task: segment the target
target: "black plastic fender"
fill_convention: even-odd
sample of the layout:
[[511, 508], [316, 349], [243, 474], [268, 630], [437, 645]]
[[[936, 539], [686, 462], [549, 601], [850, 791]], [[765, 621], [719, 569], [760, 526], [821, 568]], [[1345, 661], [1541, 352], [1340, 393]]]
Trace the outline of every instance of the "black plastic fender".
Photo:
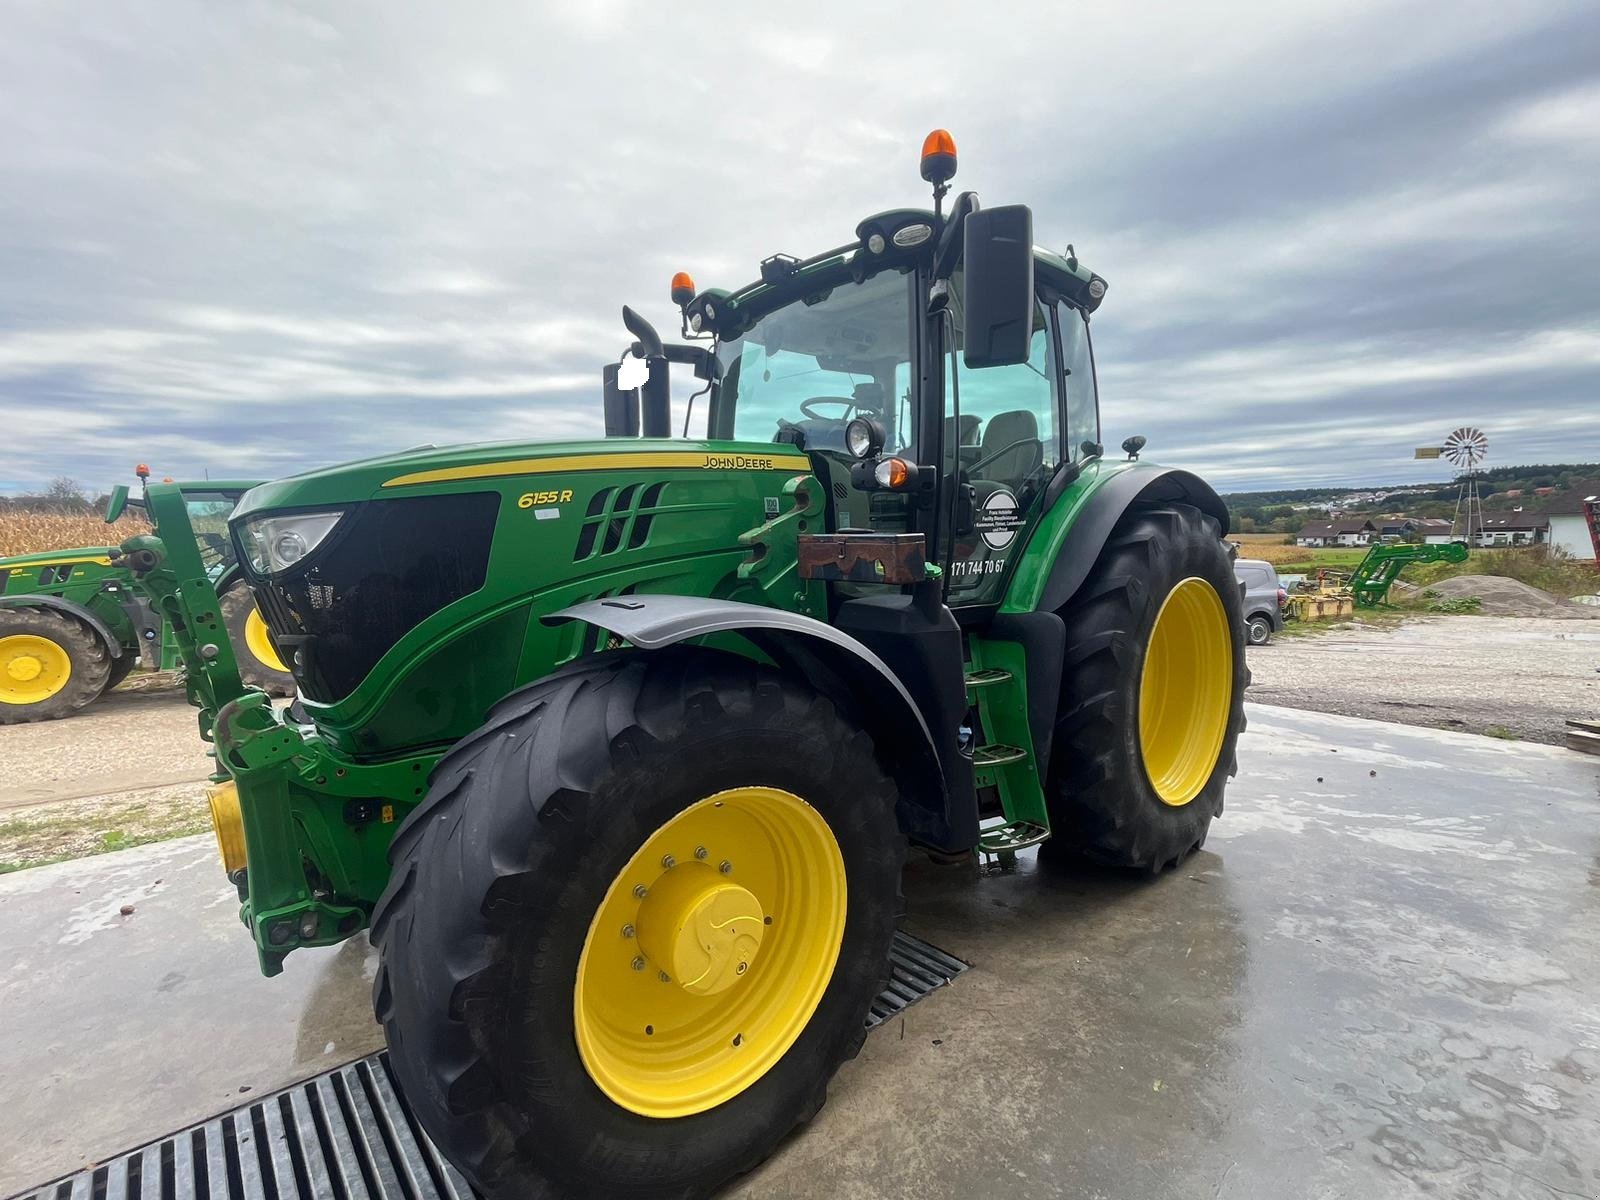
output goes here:
[[50, 609], [66, 613], [88, 624], [106, 646], [109, 654], [114, 659], [121, 658], [124, 649], [103, 621], [86, 607], [64, 598], [46, 595], [20, 595], [13, 597], [0, 597], [0, 608], [39, 608]]
[[1057, 611], [1071, 599], [1094, 565], [1118, 521], [1135, 504], [1178, 502], [1189, 504], [1219, 521], [1221, 534], [1228, 533], [1230, 522], [1228, 511], [1220, 496], [1203, 479], [1186, 470], [1139, 465], [1117, 474], [1091, 496], [1064, 539], [1036, 606], [1038, 610]]
[[577, 620], [608, 631], [641, 650], [650, 651], [708, 635], [731, 632], [741, 635], [783, 667], [795, 670], [814, 687], [861, 720], [893, 774], [901, 794], [897, 812], [905, 832], [916, 839], [940, 839], [947, 825], [947, 786], [939, 755], [919, 705], [884, 661], [855, 638], [821, 621], [785, 610], [741, 602], [686, 596], [649, 594], [585, 601], [541, 618], [546, 625]]

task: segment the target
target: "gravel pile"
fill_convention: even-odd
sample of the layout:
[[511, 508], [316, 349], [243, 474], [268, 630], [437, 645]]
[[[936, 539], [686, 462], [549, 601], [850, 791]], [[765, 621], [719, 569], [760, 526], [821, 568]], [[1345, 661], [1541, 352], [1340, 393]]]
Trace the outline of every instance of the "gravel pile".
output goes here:
[[1491, 616], [1573, 618], [1577, 619], [1600, 618], [1600, 608], [1577, 604], [1511, 578], [1496, 576], [1460, 575], [1427, 585], [1426, 591], [1436, 593], [1440, 598], [1477, 597], [1481, 602], [1480, 614]]

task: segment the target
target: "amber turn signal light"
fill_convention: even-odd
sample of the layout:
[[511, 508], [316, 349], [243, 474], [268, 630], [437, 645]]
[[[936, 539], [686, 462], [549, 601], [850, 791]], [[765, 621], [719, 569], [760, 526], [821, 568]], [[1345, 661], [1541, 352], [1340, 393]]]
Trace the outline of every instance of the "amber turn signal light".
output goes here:
[[148, 478], [150, 474], [150, 468], [145, 464], [141, 463], [136, 466], [136, 476], [142, 479]]
[[893, 490], [903, 490], [913, 485], [917, 476], [916, 466], [904, 459], [893, 457], [882, 460], [876, 467], [875, 474], [879, 486]]

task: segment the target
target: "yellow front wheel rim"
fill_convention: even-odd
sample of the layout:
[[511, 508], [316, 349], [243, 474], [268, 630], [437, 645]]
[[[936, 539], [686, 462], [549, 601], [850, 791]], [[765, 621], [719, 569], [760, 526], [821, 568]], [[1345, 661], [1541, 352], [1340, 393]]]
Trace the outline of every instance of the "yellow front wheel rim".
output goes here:
[[1185, 806], [1198, 795], [1214, 772], [1227, 730], [1232, 698], [1232, 638], [1221, 599], [1210, 583], [1195, 576], [1180, 581], [1163, 601], [1150, 635], [1140, 682], [1139, 717], [1140, 747], [1147, 775], [1160, 800], [1171, 806]]
[[71, 678], [72, 668], [70, 657], [66, 649], [48, 638], [33, 634], [12, 634], [0, 638], [0, 702], [16, 705], [32, 705], [47, 700], [61, 691]]
[[765, 786], [721, 791], [688, 807], [653, 833], [612, 882], [591, 923], [580, 957], [574, 994], [574, 1022], [578, 1048], [588, 1074], [610, 1099], [633, 1112], [656, 1118], [682, 1117], [714, 1108], [754, 1084], [789, 1050], [809, 1022], [833, 975], [845, 929], [846, 885], [842, 855], [830, 827], [816, 810], [793, 793]]
[[256, 661], [277, 672], [287, 673], [288, 669], [279, 656], [269, 637], [267, 627], [258, 610], [252, 607], [246, 618], [244, 629], [244, 635], [247, 648]]

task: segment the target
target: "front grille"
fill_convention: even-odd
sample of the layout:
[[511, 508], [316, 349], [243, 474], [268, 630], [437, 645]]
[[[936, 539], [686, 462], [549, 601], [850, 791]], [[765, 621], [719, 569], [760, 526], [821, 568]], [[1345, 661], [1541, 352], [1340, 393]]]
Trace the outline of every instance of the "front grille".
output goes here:
[[252, 575], [253, 590], [266, 622], [279, 644], [293, 650], [293, 671], [307, 697], [327, 704], [348, 695], [369, 673], [383, 655], [416, 626], [447, 605], [479, 589], [484, 582], [500, 499], [496, 492], [372, 501], [352, 509], [300, 570], [268, 580]]

